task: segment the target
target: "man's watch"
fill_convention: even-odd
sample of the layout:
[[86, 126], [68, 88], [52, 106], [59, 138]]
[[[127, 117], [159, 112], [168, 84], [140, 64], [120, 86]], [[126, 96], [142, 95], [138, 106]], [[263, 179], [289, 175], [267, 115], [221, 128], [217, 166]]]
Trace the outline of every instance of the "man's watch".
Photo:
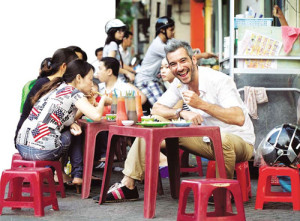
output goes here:
[[183, 109], [182, 108], [178, 108], [175, 112], [177, 118], [180, 118], [180, 113]]

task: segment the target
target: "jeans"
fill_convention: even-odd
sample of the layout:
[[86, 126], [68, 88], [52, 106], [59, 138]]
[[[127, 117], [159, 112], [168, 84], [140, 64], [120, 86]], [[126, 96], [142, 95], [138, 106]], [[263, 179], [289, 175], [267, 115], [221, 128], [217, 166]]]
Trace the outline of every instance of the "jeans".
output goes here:
[[72, 166], [71, 176], [73, 177], [82, 178], [83, 170], [83, 155], [84, 135], [82, 134], [78, 136], [73, 136], [72, 134], [72, 141], [68, 153], [70, 158], [70, 162]]
[[23, 159], [27, 160], [44, 161], [53, 161], [57, 160], [68, 151], [68, 149], [71, 143], [71, 134], [69, 130], [65, 130], [67, 131], [62, 132], [60, 137], [61, 145], [59, 148], [51, 150], [43, 150], [30, 147], [25, 145], [21, 145], [17, 144], [17, 148]]

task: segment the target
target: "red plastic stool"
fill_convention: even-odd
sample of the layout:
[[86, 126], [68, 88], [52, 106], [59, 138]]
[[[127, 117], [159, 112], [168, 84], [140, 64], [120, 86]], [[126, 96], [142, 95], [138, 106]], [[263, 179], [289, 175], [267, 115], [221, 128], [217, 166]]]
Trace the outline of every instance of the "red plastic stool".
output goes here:
[[[195, 167], [180, 167], [180, 172], [198, 172], [199, 176], [203, 176], [202, 163], [201, 158], [200, 156], [196, 156], [196, 158], [197, 166]], [[179, 156], [180, 162], [181, 164], [181, 160], [184, 154], [189, 154], [189, 153], [181, 149], [179, 149]], [[188, 162], [187, 163], [188, 165]]]
[[[53, 179], [53, 174], [51, 168], [15, 168], [13, 169], [9, 169], [2, 172], [1, 180], [0, 201], [0, 216], [2, 213], [3, 207], [11, 207], [12, 209], [21, 208], [34, 208], [35, 216], [44, 216], [44, 207], [51, 205], [54, 210], [59, 210]], [[34, 195], [29, 197], [22, 196], [22, 185], [25, 178], [30, 182]], [[5, 197], [5, 188], [8, 182], [12, 182], [12, 185], [10, 185], [10, 189], [12, 186], [12, 196]], [[48, 182], [48, 192], [50, 192], [50, 196], [43, 196], [43, 191], [44, 193], [43, 182], [45, 178]]]
[[[28, 160], [18, 159], [16, 154], [14, 154], [13, 157], [12, 161], [11, 166], [12, 169], [20, 167], [34, 167], [34, 168], [38, 167], [42, 167], [49, 166], [53, 167], [56, 171], [58, 179], [58, 184], [55, 185], [55, 188], [57, 192], [60, 192], [61, 197], [64, 198], [66, 197], [65, 192], [63, 181], [62, 170], [61, 163], [58, 161], [32, 161]], [[27, 192], [25, 189], [23, 190], [26, 192]]]
[[12, 157], [11, 166], [12, 169], [13, 163], [16, 159], [17, 160], [22, 160], [22, 156], [18, 153], [14, 153]]
[[278, 186], [280, 186], [279, 180], [277, 176], [272, 176], [271, 179], [271, 185]]
[[[259, 176], [257, 189], [255, 209], [263, 209], [264, 202], [289, 202], [293, 203], [293, 210], [300, 210], [300, 181], [299, 170], [286, 167], [274, 167], [264, 166], [259, 168]], [[271, 177], [275, 175], [278, 176], [289, 176], [291, 179], [291, 193], [287, 192], [271, 192]]]
[[[243, 199], [244, 203], [245, 202], [249, 201], [249, 197], [251, 197], [252, 196], [251, 191], [251, 183], [250, 176], [248, 160], [244, 162], [236, 163], [235, 168], [237, 179], [239, 182], [241, 187]], [[216, 177], [215, 166], [215, 161], [209, 161], [207, 167], [207, 171], [206, 178], [214, 178]]]
[[[193, 179], [191, 180], [183, 180], [180, 187], [180, 193], [178, 211], [177, 217], [177, 221], [190, 221], [221, 220], [240, 221], [245, 220], [245, 215], [240, 185], [237, 180], [223, 179]], [[194, 196], [194, 213], [185, 213], [186, 208], [187, 200], [189, 194], [191, 190], [193, 190]], [[231, 206], [226, 208], [229, 199], [225, 200], [229, 194], [227, 194], [227, 189], [231, 192], [234, 197], [236, 207], [237, 211], [237, 215], [231, 212]], [[215, 207], [215, 212], [207, 212], [207, 207], [209, 198], [213, 193], [214, 197]]]

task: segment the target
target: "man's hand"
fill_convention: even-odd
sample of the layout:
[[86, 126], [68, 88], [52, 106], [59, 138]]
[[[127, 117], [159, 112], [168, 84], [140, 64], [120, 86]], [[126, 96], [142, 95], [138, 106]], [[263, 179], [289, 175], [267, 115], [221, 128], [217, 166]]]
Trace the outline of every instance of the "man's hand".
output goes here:
[[182, 111], [180, 114], [180, 116], [184, 118], [186, 121], [190, 121], [191, 122], [195, 125], [201, 125], [201, 124], [203, 121], [203, 119], [201, 115], [197, 113], [189, 111]]
[[130, 82], [134, 82], [135, 76], [134, 74], [129, 71], [126, 70], [125, 74], [127, 78], [128, 78]]
[[211, 58], [219, 59], [218, 58], [218, 56], [212, 53], [206, 52], [202, 52], [204, 53], [201, 53], [202, 58], [206, 59]]
[[200, 109], [201, 105], [203, 102], [204, 101], [200, 98], [199, 97], [194, 91], [188, 90], [183, 92], [182, 91], [182, 95], [184, 99], [184, 102], [189, 105], [195, 108]]

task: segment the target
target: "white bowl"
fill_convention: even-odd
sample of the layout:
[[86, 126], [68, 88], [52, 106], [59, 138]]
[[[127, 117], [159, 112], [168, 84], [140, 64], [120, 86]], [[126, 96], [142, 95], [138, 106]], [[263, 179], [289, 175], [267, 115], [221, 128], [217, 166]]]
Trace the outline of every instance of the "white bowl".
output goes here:
[[122, 123], [124, 126], [130, 126], [134, 124], [134, 121], [132, 120], [123, 120]]

